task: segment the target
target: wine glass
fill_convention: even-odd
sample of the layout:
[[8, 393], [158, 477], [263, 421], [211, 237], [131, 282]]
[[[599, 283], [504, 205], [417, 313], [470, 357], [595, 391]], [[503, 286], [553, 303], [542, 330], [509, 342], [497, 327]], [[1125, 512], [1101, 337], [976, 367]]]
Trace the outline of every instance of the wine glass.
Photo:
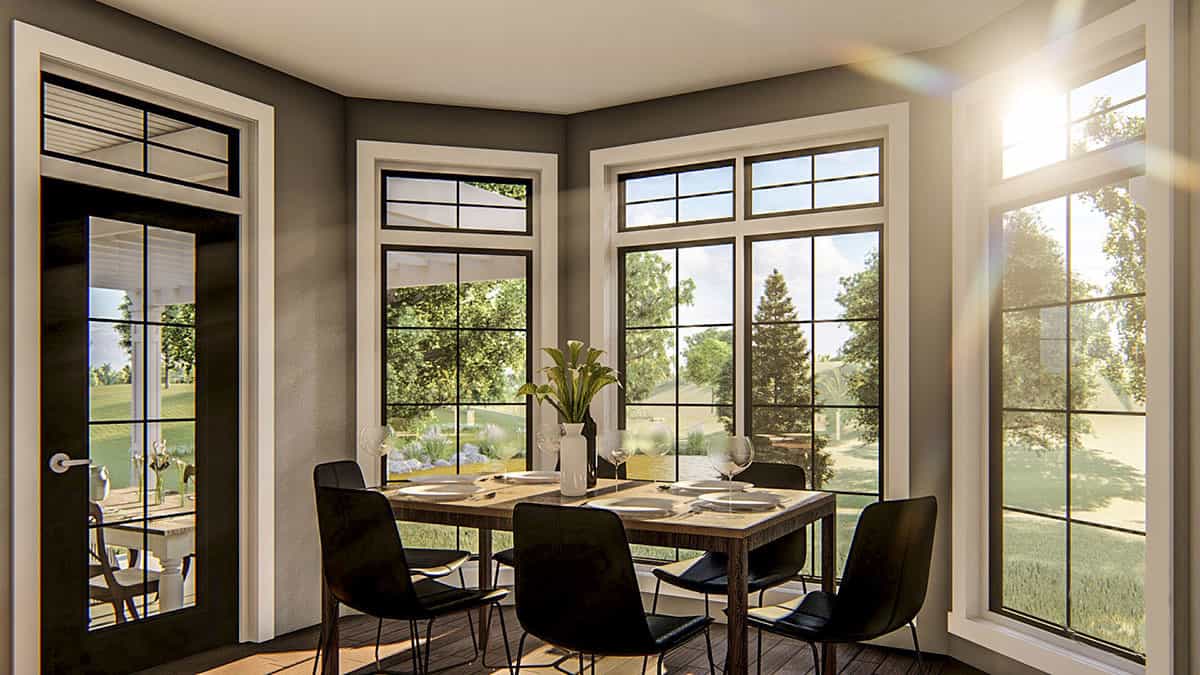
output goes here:
[[716, 441], [708, 444], [708, 457], [713, 468], [724, 478], [731, 481], [733, 477], [746, 469], [752, 464], [754, 456], [754, 448], [750, 439], [744, 436], [727, 436], [724, 442]]
[[562, 429], [560, 424], [553, 423], [540, 425], [537, 430], [535, 436], [536, 445], [539, 452], [538, 460], [541, 464], [543, 470], [557, 470], [558, 458], [561, 446]]
[[[365, 425], [358, 430], [358, 448], [361, 453], [383, 458], [388, 456], [393, 448], [394, 432], [390, 425]], [[381, 479], [381, 483], [385, 482], [388, 469], [384, 467], [385, 474]]]
[[634, 454], [636, 439], [632, 432], [625, 430], [616, 430], [618, 431], [605, 433], [601, 444], [605, 451], [606, 458], [614, 467], [614, 475], [618, 480], [616, 492], [620, 490], [620, 467]]
[[[672, 435], [671, 428], [666, 424], [660, 421], [650, 425], [638, 443], [638, 449], [645, 455], [653, 460], [669, 454], [672, 448]], [[659, 483], [657, 462], [652, 462], [651, 470], [655, 484]]]

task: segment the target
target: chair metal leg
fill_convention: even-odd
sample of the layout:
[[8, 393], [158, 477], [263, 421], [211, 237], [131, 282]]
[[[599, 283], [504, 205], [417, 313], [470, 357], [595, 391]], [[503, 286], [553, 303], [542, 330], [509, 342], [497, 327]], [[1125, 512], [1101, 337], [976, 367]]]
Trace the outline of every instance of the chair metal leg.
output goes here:
[[[486, 619], [486, 630], [490, 637], [490, 629], [493, 611], [498, 611], [502, 613], [502, 607], [497, 603], [493, 603], [489, 607]], [[501, 568], [500, 563], [496, 561], [492, 587], [497, 589]], [[498, 666], [487, 663], [487, 643], [482, 646], [483, 653], [482, 664], [485, 668], [497, 668]], [[512, 666], [511, 659], [507, 667], [511, 670]], [[506, 642], [505, 647], [507, 652], [509, 648]]]
[[910, 621], [908, 625], [910, 629], [915, 652], [916, 656], [918, 673], [923, 673], [924, 671], [923, 661], [916, 628], [915, 621]]
[[578, 656], [579, 664], [579, 675], [585, 675], [585, 668], [584, 657], [581, 651]]
[[376, 670], [378, 672], [383, 672], [380, 663], [379, 653], [383, 621], [383, 618], [378, 618], [377, 633], [374, 648], [374, 658]]
[[[506, 624], [502, 607], [500, 607], [498, 602], [493, 604], [497, 607], [497, 612], [499, 617], [508, 671], [513, 672], [513, 662], [510, 647], [508, 641]], [[484, 656], [486, 657], [486, 652]]]
[[420, 641], [419, 629], [415, 621], [409, 620], [410, 636], [410, 654], [412, 655], [414, 675], [420, 675], [421, 671], [421, 665], [419, 641]]
[[596, 669], [596, 659], [595, 654], [591, 655], [591, 671], [592, 675], [595, 675]]
[[651, 614], [656, 614], [661, 584], [661, 579], [656, 579], [656, 583], [655, 590], [653, 598]]
[[811, 649], [814, 661], [815, 675], [821, 675], [821, 662], [819, 652], [816, 643], [808, 642]]
[[708, 662], [710, 667], [710, 672], [713, 675], [717, 675], [711, 640], [710, 630], [707, 626], [705, 629], [705, 639]]
[[[757, 627], [757, 673], [761, 675], [763, 635], [762, 627]], [[761, 589], [759, 594], [758, 605], [759, 608], [763, 607], [765, 591], [765, 589]]]
[[428, 674], [432, 643], [432, 629], [434, 622], [432, 618], [428, 624], [426, 632], [426, 643], [424, 651], [424, 666], [422, 672]]
[[519, 642], [517, 654], [517, 660], [514, 665], [514, 675], [519, 675], [524, 644], [528, 634], [527, 632], [523, 632]]
[[665, 658], [665, 653], [658, 655], [657, 674], [659, 675], [663, 675], [664, 671], [663, 669]]

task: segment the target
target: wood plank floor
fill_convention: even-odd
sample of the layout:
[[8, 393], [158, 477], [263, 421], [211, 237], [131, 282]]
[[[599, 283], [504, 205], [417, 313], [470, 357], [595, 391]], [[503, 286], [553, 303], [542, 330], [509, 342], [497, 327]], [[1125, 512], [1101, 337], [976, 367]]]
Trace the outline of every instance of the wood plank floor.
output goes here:
[[[225, 675], [286, 673], [292, 675], [312, 672], [317, 629], [311, 627], [262, 644], [238, 645], [217, 649], [143, 671], [147, 674], [218, 673]], [[951, 659], [934, 655], [926, 657], [923, 671], [919, 670], [911, 652], [869, 646], [839, 645], [840, 672], [856, 675], [972, 675], [982, 672]], [[341, 619], [341, 672], [363, 675], [375, 672], [373, 651], [377, 621], [358, 615]], [[464, 614], [435, 623], [432, 635], [431, 669], [448, 666], [470, 657], [473, 646]], [[763, 635], [763, 674], [800, 675], [814, 672], [811, 653], [807, 645], [769, 635]], [[384, 622], [381, 656], [385, 670], [410, 671], [412, 666], [406, 622]], [[670, 673], [709, 673], [703, 638], [698, 638], [665, 658], [665, 670]], [[478, 662], [444, 671], [456, 675], [504, 672], [504, 651], [495, 619], [486, 661], [499, 667], [487, 669]], [[596, 672], [605, 675], [636, 675], [641, 672], [641, 658], [598, 658]], [[531, 638], [526, 640], [522, 668], [552, 661], [562, 654]], [[715, 657], [719, 668], [725, 649], [724, 625], [715, 625], [712, 637]], [[520, 634], [512, 607], [505, 609], [511, 647], [514, 655]], [[755, 637], [751, 632], [751, 673], [755, 672]], [[578, 661], [563, 663], [565, 669], [574, 672]], [[652, 658], [646, 672], [654, 674], [655, 662]], [[546, 668], [529, 673], [556, 673]]]

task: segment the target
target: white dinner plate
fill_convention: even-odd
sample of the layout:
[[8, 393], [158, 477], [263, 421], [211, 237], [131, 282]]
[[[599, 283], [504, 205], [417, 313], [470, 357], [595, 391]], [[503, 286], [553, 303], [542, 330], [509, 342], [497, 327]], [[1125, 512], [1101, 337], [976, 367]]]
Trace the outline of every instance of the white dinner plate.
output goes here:
[[423, 475], [413, 476], [407, 479], [409, 483], [416, 485], [446, 485], [453, 484], [468, 485], [472, 484], [483, 476], [480, 474], [429, 474]]
[[696, 495], [708, 493], [731, 492], [742, 492], [755, 486], [751, 483], [740, 481], [714, 480], [697, 480], [695, 481], [680, 481], [673, 483], [670, 487], [670, 491], [685, 494], [692, 494]]
[[758, 511], [765, 511], [777, 507], [782, 501], [781, 496], [768, 492], [749, 492], [741, 491], [703, 494], [698, 497], [698, 503], [711, 510]]
[[515, 483], [531, 484], [554, 483], [560, 482], [560, 473], [556, 471], [518, 471], [501, 474], [499, 478], [504, 481]]
[[673, 514], [676, 502], [668, 499], [647, 497], [635, 497], [631, 496], [596, 499], [589, 502], [587, 507], [609, 510], [617, 513], [623, 517], [646, 519], [665, 517]]
[[399, 489], [396, 494], [428, 501], [453, 501], [465, 499], [487, 490], [474, 484], [452, 483], [450, 484], [435, 484], [415, 485]]

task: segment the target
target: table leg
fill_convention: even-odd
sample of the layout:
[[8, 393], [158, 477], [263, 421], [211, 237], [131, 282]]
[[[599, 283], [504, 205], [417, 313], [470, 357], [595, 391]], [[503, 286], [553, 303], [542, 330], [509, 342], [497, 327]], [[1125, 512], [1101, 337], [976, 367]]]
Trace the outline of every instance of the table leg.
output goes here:
[[[492, 567], [492, 534], [491, 530], [480, 528], [478, 532], [478, 547], [479, 551], [478, 568], [478, 586], [480, 590], [487, 590], [491, 588], [492, 578], [490, 571]], [[489, 628], [487, 621], [488, 611], [486, 607], [481, 607], [479, 611], [480, 638], [480, 648], [485, 650], [488, 642]]]
[[[831, 514], [821, 518], [822, 545], [821, 543], [822, 569], [821, 582], [823, 591], [831, 594], [835, 592], [836, 528], [835, 514]], [[836, 648], [834, 644], [826, 643], [821, 646], [822, 673], [837, 673], [836, 660]]]
[[182, 560], [177, 558], [161, 560], [162, 567], [159, 578], [159, 597], [160, 611], [165, 612], [177, 610], [183, 607], [184, 601], [184, 580], [182, 574]]
[[727, 560], [727, 640], [726, 673], [747, 673], [749, 668], [748, 657], [748, 634], [747, 623], [748, 601], [748, 548], [743, 541], [732, 541]]
[[340, 675], [339, 643], [340, 641], [338, 621], [338, 601], [333, 596], [322, 578], [321, 586], [322, 590], [322, 611], [321, 634], [323, 638], [321, 642], [321, 675]]

